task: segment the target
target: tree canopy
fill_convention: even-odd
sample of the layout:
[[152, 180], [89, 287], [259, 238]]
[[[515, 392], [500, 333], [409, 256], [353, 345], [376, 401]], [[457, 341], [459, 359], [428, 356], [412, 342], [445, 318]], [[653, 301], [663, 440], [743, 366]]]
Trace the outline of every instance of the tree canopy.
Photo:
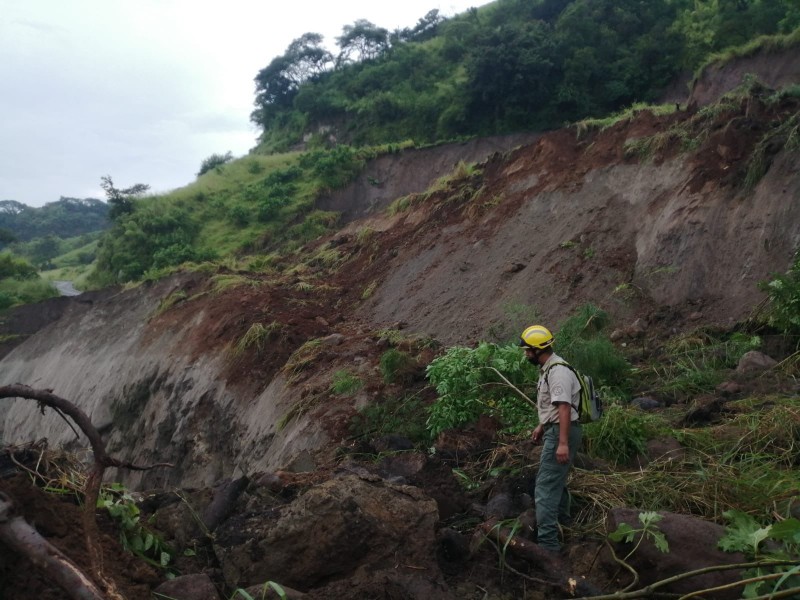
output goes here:
[[303, 34], [256, 76], [256, 108], [251, 119], [262, 128], [262, 151], [283, 150], [300, 141], [304, 133], [336, 126], [337, 140], [355, 144], [374, 144], [412, 139], [422, 144], [455, 137], [557, 127], [566, 121], [607, 114], [635, 103], [655, 100], [679, 73], [696, 69], [711, 53], [746, 43], [759, 35], [791, 32], [800, 25], [800, 8], [796, 0], [500, 0], [445, 20], [435, 9], [422, 16], [415, 27], [390, 32], [362, 18], [344, 27], [336, 42], [340, 50], [335, 60], [324, 50], [319, 34]]

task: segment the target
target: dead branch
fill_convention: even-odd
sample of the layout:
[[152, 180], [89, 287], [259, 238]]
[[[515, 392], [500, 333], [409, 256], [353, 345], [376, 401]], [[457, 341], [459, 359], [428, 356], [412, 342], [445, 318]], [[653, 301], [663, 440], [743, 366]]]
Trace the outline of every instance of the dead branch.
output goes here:
[[[84, 492], [84, 503], [83, 520], [86, 545], [90, 558], [92, 571], [96, 579], [104, 584], [108, 596], [114, 599], [124, 600], [113, 582], [104, 577], [102, 551], [99, 541], [99, 532], [95, 517], [96, 507], [104, 472], [107, 467], [127, 468], [133, 470], [147, 470], [161, 466], [173, 466], [167, 463], [143, 466], [116, 459], [107, 454], [103, 440], [87, 415], [73, 403], [53, 394], [50, 390], [37, 390], [21, 384], [0, 387], [0, 398], [19, 398], [35, 400], [42, 406], [54, 409], [61, 415], [68, 415], [86, 436], [93, 451], [94, 462], [89, 472]], [[27, 555], [37, 565], [34, 555]], [[24, 549], [28, 546], [18, 546]]]
[[7, 495], [0, 491], [0, 540], [17, 553], [25, 556], [41, 569], [75, 600], [103, 600], [104, 596], [94, 583], [62, 552], [50, 544], [20, 516], [11, 515], [13, 504]]
[[573, 597], [578, 594], [584, 595], [598, 593], [595, 587], [583, 578], [569, 575], [567, 563], [557, 555], [515, 534], [515, 530], [510, 527], [505, 527], [493, 519], [492, 519], [478, 526], [476, 533], [496, 544], [504, 552], [509, 552], [531, 564], [537, 566], [543, 571], [559, 579], [548, 580], [532, 579], [537, 582], [547, 584], [559, 589], [569, 597]]

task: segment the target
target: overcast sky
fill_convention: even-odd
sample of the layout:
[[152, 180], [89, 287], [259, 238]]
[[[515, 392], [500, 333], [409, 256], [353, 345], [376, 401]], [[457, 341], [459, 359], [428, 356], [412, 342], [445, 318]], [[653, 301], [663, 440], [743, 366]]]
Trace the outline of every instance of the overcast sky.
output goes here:
[[104, 197], [99, 185], [101, 176], [110, 174], [119, 188], [143, 182], [159, 193], [191, 183], [203, 159], [213, 153], [246, 154], [255, 144], [257, 132], [248, 119], [254, 103], [254, 76], [293, 40], [308, 31], [324, 34], [326, 46], [332, 51], [343, 26], [363, 17], [388, 30], [413, 26], [426, 12], [437, 7], [447, 17], [489, 0], [283, 0], [231, 0], [212, 2], [201, 0], [0, 0], [0, 200], [13, 199], [35, 207], [66, 197]]

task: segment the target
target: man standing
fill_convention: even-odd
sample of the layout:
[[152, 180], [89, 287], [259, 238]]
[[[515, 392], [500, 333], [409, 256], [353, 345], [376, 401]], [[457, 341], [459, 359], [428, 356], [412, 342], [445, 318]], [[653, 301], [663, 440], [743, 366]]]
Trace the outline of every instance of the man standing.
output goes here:
[[521, 334], [520, 346], [524, 347], [527, 360], [541, 368], [537, 391], [537, 406], [539, 422], [532, 435], [534, 442], [544, 441], [535, 487], [535, 503], [537, 527], [537, 543], [543, 548], [555, 553], [560, 550], [558, 522], [569, 518], [570, 496], [566, 488], [567, 476], [582, 437], [577, 409], [580, 401], [580, 384], [575, 374], [551, 348], [555, 338], [548, 329], [540, 325], [532, 325]]

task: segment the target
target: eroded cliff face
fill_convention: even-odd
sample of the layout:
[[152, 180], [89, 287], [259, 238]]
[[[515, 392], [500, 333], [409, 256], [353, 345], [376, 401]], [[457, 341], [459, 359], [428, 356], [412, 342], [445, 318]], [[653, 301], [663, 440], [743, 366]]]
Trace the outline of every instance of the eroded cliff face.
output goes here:
[[[699, 122], [696, 115], [682, 113], [659, 119], [648, 114], [580, 139], [572, 129], [553, 132], [505, 154], [495, 153], [475, 170], [467, 170], [429, 193], [410, 197], [408, 210], [392, 215], [376, 209], [364, 176], [354, 184], [349, 224], [270, 274], [239, 273], [249, 284], [219, 292], [203, 274], [185, 274], [129, 290], [102, 293], [90, 302], [76, 298], [52, 314], [53, 322], [24, 341], [0, 361], [0, 385], [18, 383], [47, 389], [78, 404], [103, 433], [113, 455], [136, 462], [174, 462], [174, 469], [109, 475], [135, 488], [179, 483], [184, 487], [207, 484], [224, 477], [279, 468], [311, 469], [318, 453], [330, 453], [347, 438], [350, 417], [384, 391], [379, 364], [384, 347], [373, 332], [404, 321], [405, 333], [431, 335], [446, 344], [466, 344], [495, 335], [509, 324], [509, 306], [534, 307], [545, 323], [554, 323], [588, 301], [608, 310], [622, 326], [638, 318], [647, 329], [732, 323], [746, 316], [762, 298], [756, 284], [788, 266], [800, 241], [800, 176], [797, 150], [776, 141], [766, 157], [767, 172], [751, 190], [742, 184], [750, 157], [776, 120], [799, 110], [791, 103], [757, 112], [746, 106], [719, 115], [714, 123]], [[47, 437], [51, 444], [73, 444], [73, 433], [55, 413], [40, 414], [33, 402], [21, 400], [0, 404], [0, 435], [12, 444]], [[631, 142], [672, 130], [697, 131], [697, 150], [685, 153], [678, 138], [667, 135], [646, 161], [631, 153]], [[330, 391], [334, 372], [345, 368], [359, 374], [368, 384], [352, 397]], [[237, 354], [235, 346], [254, 324], [270, 328], [265, 345]], [[324, 244], [341, 258], [332, 266], [311, 258]], [[306, 261], [303, 272], [292, 269], [291, 261]]]

